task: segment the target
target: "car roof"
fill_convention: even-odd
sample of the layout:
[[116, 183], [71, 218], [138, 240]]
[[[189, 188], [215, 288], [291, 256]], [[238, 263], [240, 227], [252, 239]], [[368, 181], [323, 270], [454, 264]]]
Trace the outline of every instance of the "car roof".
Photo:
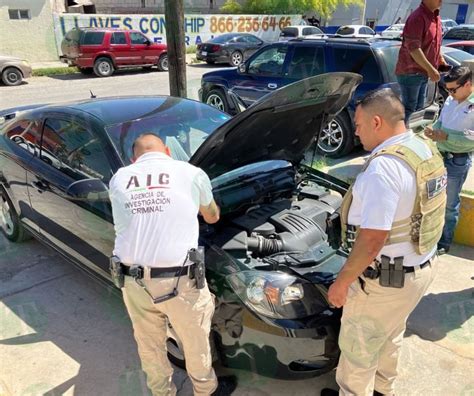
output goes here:
[[105, 125], [113, 125], [150, 116], [162, 110], [165, 103], [167, 107], [175, 106], [183, 101], [192, 101], [188, 99], [166, 96], [124, 96], [118, 97], [98, 98], [72, 102], [44, 107], [43, 110], [70, 109], [74, 109], [88, 113], [96, 117]]
[[378, 49], [382, 48], [400, 46], [401, 42], [398, 40], [393, 40], [381, 37], [359, 38], [330, 37], [326, 38], [317, 38], [305, 37], [303, 38], [296, 38], [288, 41], [288, 43], [312, 42], [320, 44], [321, 42], [334, 43], [340, 43], [349, 44], [352, 46], [369, 46]]
[[73, 30], [92, 31], [102, 32], [107, 31], [133, 31], [135, 32], [139, 30], [133, 29], [118, 28], [106, 27], [76, 27], [70, 30]]

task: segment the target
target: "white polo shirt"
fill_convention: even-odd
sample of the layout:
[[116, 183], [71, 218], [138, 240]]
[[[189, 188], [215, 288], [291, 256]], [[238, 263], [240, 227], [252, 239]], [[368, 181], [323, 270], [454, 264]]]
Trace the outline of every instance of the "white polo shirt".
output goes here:
[[[348, 219], [349, 224], [355, 225], [365, 229], [390, 230], [393, 222], [408, 218], [411, 214], [414, 206], [416, 194], [416, 180], [414, 172], [404, 161], [389, 155], [383, 155], [372, 160], [366, 170], [358, 175], [353, 187], [353, 200], [349, 210]], [[383, 255], [393, 258], [404, 256], [403, 266], [414, 266], [423, 263], [435, 253], [436, 247], [431, 252], [421, 255], [416, 254], [414, 245], [410, 242], [404, 242], [384, 246], [378, 255], [377, 260]], [[413, 132], [409, 131], [403, 134], [392, 137], [375, 148], [372, 153], [373, 154], [388, 146], [402, 143], [414, 138]], [[425, 153], [427, 158], [431, 158], [431, 152], [425, 144], [426, 149]]]
[[119, 169], [110, 182], [110, 194], [116, 235], [114, 253], [124, 264], [136, 264], [152, 267], [172, 267], [182, 265], [186, 257], [187, 251], [198, 246], [199, 226], [197, 217], [200, 205], [207, 206], [213, 200], [211, 183], [204, 171], [186, 162], [175, 160], [162, 153], [154, 152], [144, 154], [133, 164]]

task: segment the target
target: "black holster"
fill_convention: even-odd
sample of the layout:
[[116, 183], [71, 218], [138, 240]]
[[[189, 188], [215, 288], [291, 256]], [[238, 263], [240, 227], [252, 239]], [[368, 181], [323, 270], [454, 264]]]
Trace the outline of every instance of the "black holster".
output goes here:
[[124, 285], [124, 275], [120, 260], [117, 256], [111, 256], [109, 259], [109, 269], [111, 274], [111, 278], [115, 286], [120, 289], [125, 286]]
[[393, 262], [390, 262], [390, 257], [382, 255], [379, 269], [380, 271], [380, 275], [379, 282], [381, 286], [386, 287], [399, 288], [403, 288], [404, 284], [405, 274], [403, 266], [403, 257], [396, 257]]
[[196, 280], [196, 289], [202, 289], [206, 286], [205, 269], [205, 260], [204, 249], [201, 245], [196, 249], [190, 249], [188, 254], [189, 260], [195, 264], [193, 269], [190, 273], [189, 277]]

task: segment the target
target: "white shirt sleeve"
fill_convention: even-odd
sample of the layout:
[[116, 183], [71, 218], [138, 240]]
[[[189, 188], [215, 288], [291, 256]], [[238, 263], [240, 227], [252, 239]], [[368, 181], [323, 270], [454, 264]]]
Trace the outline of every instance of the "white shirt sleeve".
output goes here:
[[194, 180], [194, 184], [199, 194], [199, 206], [207, 206], [211, 203], [213, 198], [212, 189], [211, 183], [209, 178], [203, 170], [199, 169]]
[[361, 222], [360, 227], [365, 229], [390, 230], [395, 217], [400, 198], [400, 189], [393, 180], [386, 175], [376, 172], [372, 172], [369, 171], [360, 187], [359, 193], [361, 198]]

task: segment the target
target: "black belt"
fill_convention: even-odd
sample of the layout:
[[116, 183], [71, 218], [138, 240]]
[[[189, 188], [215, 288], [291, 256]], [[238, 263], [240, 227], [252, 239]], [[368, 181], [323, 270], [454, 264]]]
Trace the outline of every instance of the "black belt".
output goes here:
[[454, 158], [463, 158], [468, 157], [472, 154], [470, 153], [459, 153], [445, 152], [441, 152], [442, 157], [447, 159]]
[[[378, 266], [378, 264], [376, 268], [370, 267], [366, 268], [363, 273], [364, 277], [371, 279], [376, 279], [380, 276], [380, 272]], [[411, 273], [415, 271], [415, 267], [419, 267], [419, 269], [422, 269], [431, 264], [431, 258], [418, 266], [411, 267], [409, 266], [405, 266], [403, 267], [404, 273]]]
[[[150, 269], [150, 278], [163, 278], [176, 277], [184, 275], [188, 275], [193, 272], [196, 265], [192, 264], [190, 265], [175, 267], [166, 267], [162, 268], [156, 267]], [[124, 275], [129, 276], [134, 276], [130, 272], [131, 267], [124, 264], [121, 265]], [[141, 266], [140, 269], [142, 276], [144, 270]]]

